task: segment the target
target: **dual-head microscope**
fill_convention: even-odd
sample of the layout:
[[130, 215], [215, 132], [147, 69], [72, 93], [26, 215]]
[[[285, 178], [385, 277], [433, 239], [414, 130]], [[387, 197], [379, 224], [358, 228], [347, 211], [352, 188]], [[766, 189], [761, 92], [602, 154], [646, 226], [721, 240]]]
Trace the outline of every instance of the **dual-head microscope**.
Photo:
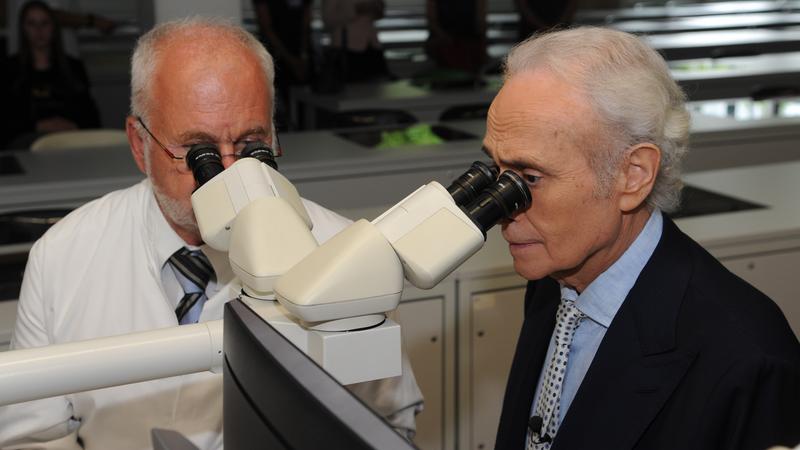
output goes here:
[[[195, 146], [186, 157], [198, 186], [191, 199], [203, 240], [214, 249], [228, 252], [230, 265], [241, 284], [240, 299], [344, 385], [400, 375], [400, 326], [385, 316], [398, 306], [405, 280], [422, 289], [432, 288], [484, 245], [487, 229], [529, 206], [532, 198], [526, 184], [513, 172], [498, 173], [496, 168], [477, 162], [447, 188], [435, 181], [424, 185], [372, 221], [359, 220], [319, 246], [311, 233], [313, 224], [295, 187], [279, 172], [270, 148], [254, 143], [245, 147], [241, 158], [224, 171], [218, 151], [212, 146]], [[0, 353], [0, 405], [165, 377], [217, 369], [223, 364], [222, 320], [44, 347]]]

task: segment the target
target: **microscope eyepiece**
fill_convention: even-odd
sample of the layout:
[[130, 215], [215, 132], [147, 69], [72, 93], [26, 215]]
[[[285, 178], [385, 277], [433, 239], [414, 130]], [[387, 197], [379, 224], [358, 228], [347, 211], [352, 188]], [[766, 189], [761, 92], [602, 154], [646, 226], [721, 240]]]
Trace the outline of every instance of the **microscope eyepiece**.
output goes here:
[[248, 142], [241, 153], [241, 157], [253, 157], [277, 170], [278, 168], [273, 150], [263, 142]]
[[191, 170], [197, 183], [198, 187], [202, 185], [224, 170], [220, 154], [216, 146], [212, 144], [196, 144], [192, 145], [186, 156], [186, 163]]
[[475, 161], [467, 171], [455, 180], [452, 183], [447, 189], [458, 206], [465, 206], [473, 202], [484, 189], [496, 180], [499, 172], [496, 166], [491, 166], [479, 161]]
[[486, 234], [489, 229], [503, 219], [509, 218], [517, 212], [527, 209], [531, 203], [531, 193], [527, 186], [520, 176], [511, 171], [504, 171], [495, 182], [481, 192], [476, 200], [463, 208], [465, 212], [480, 229]]

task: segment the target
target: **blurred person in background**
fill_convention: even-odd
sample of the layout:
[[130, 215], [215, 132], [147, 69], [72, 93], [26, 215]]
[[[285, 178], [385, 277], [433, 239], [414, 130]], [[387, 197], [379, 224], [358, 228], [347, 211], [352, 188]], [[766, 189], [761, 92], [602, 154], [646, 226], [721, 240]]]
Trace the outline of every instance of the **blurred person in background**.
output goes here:
[[275, 103], [275, 124], [279, 132], [288, 128], [291, 114], [289, 100], [291, 86], [307, 83], [309, 78], [309, 61], [311, 32], [312, 0], [252, 0], [261, 40], [275, 60], [275, 84], [277, 96]]
[[486, 22], [487, 0], [426, 0], [426, 14], [428, 23], [429, 35], [426, 45], [426, 53], [440, 68], [455, 69], [471, 72], [478, 72], [487, 61]]
[[350, 82], [366, 81], [384, 77], [391, 77], [378, 35], [375, 22], [384, 16], [385, 5], [383, 0], [322, 0], [323, 21], [326, 27], [331, 33], [332, 47], [344, 50], [345, 64], [345, 80]]
[[521, 41], [538, 31], [543, 31], [558, 27], [564, 27], [570, 25], [575, 14], [578, 4], [577, 0], [556, 0], [544, 2], [537, 0], [514, 0], [519, 14], [518, 35], [518, 40]]
[[1, 139], [7, 148], [27, 148], [36, 138], [47, 133], [85, 128], [95, 128], [100, 126], [98, 110], [94, 100], [91, 96], [89, 80], [83, 63], [65, 52], [62, 44], [60, 29], [54, 10], [44, 2], [36, 0], [25, 4], [20, 12], [18, 22], [19, 51], [10, 56], [2, 73], [3, 105], [3, 130]]

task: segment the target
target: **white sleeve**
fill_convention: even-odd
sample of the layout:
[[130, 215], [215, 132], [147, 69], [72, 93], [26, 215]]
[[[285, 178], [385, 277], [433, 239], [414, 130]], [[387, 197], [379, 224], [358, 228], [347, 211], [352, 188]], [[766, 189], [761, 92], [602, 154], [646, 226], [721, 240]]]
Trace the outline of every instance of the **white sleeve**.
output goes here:
[[[66, 397], [61, 396], [0, 407], [0, 448], [5, 449], [25, 448], [58, 449], [78, 448], [76, 429], [80, 423], [72, 419], [72, 406]], [[39, 347], [51, 344], [47, 316], [48, 308], [43, 293], [46, 272], [43, 268], [45, 248], [44, 244], [40, 239], [31, 249], [23, 280], [19, 301], [16, 322], [11, 344], [11, 349]]]

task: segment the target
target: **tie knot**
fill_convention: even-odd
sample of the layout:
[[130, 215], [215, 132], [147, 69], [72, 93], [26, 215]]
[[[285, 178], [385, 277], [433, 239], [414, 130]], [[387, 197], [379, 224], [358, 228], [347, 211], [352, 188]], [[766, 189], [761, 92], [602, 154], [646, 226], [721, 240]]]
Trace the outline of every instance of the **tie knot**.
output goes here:
[[168, 261], [169, 264], [189, 281], [194, 284], [202, 291], [204, 291], [209, 282], [214, 276], [214, 272], [213, 268], [205, 254], [199, 250], [190, 250], [184, 247], [172, 254]]
[[584, 313], [577, 307], [575, 300], [567, 298], [562, 298], [559, 307], [558, 318], [580, 319], [586, 317]]

